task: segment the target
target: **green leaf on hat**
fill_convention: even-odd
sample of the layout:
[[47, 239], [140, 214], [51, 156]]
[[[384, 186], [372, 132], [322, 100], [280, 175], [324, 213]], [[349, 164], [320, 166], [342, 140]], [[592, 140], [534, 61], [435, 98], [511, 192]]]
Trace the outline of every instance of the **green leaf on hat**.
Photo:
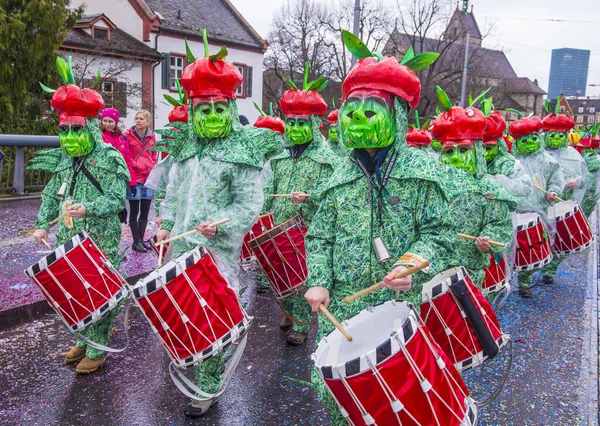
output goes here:
[[72, 69], [72, 56], [68, 56], [68, 66], [67, 70], [68, 82], [70, 84], [76, 84], [76, 82]]
[[418, 110], [415, 110], [415, 120], [416, 128], [420, 128], [420, 122], [419, 117]]
[[519, 118], [523, 118], [524, 116], [521, 112], [515, 109], [511, 108], [506, 108], [506, 111], [511, 112], [512, 112], [518, 115]]
[[187, 103], [186, 94], [184, 93], [180, 83], [180, 79], [176, 79], [176, 85], [179, 97], [180, 105]]
[[163, 96], [166, 101], [171, 105], [176, 107], [181, 105], [180, 104], [179, 101], [175, 99], [172, 96], [165, 94]]
[[207, 34], [206, 28], [203, 28], [202, 31], [202, 36], [204, 47], [204, 53], [206, 58], [210, 57], [209, 56], [209, 48]]
[[551, 113], [552, 112], [552, 108], [550, 103], [547, 99], [544, 103], [544, 108], [547, 113]]
[[228, 52], [226, 47], [222, 45], [218, 53], [213, 55], [209, 56], [210, 61], [221, 60], [227, 56]]
[[256, 102], [253, 102], [254, 107], [258, 110], [261, 116], [265, 116], [266, 115], [265, 113], [259, 106]]
[[559, 115], [560, 111], [560, 101], [559, 103], [557, 99], [557, 102], [555, 106], [554, 114], [557, 115]]
[[528, 113], [528, 118], [530, 118], [534, 116], [534, 111], [530, 111], [529, 115]]
[[449, 109], [453, 107], [453, 105], [445, 91], [438, 86], [436, 86], [436, 90], [438, 99], [438, 102], [440, 106], [444, 111], [448, 111]]
[[270, 102], [269, 107], [270, 116], [274, 117], [272, 116], [274, 116], [273, 104], [274, 103]]
[[472, 101], [469, 105], [469, 106], [473, 107], [476, 103], [483, 99], [487, 93], [491, 88], [488, 88], [488, 89], [484, 91], [474, 99]]
[[67, 62], [62, 57], [58, 56], [57, 56], [56, 60], [56, 64], [58, 72], [62, 79], [64, 83], [65, 84], [69, 84], [69, 80], [68, 69], [69, 66]]
[[191, 50], [188, 44], [187, 39], [184, 39], [185, 43], [186, 53], [187, 59], [190, 64], [194, 62], [196, 59]]
[[343, 42], [346, 47], [350, 52], [356, 59], [361, 59], [374, 56], [364, 43], [356, 36], [352, 33], [346, 30], [342, 30], [342, 36]]
[[436, 52], [424, 52], [419, 54], [405, 63], [404, 65], [416, 73], [419, 72], [428, 67], [437, 60], [440, 54]]
[[304, 65], [303, 84], [303, 90], [307, 91], [308, 90], [308, 79], [309, 67], [308, 62], [305, 62]]
[[473, 104], [473, 101], [472, 92], [469, 92], [468, 99], [468, 104], [471, 105]]
[[431, 122], [431, 119], [427, 119], [429, 120], [426, 120], [422, 127], [422, 129], [428, 129], [429, 126]]
[[414, 58], [414, 51], [412, 46], [410, 46], [408, 50], [406, 52], [401, 60], [400, 64], [403, 65], [404, 65], [410, 60]]
[[48, 93], [53, 93], [57, 91], [54, 89], [52, 89], [43, 84], [44, 83], [39, 82], [40, 85], [43, 90]]

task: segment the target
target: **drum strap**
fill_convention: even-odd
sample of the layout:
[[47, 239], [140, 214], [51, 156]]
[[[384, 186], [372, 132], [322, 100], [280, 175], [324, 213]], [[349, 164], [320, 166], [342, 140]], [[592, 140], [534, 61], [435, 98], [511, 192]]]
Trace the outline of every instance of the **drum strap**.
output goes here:
[[169, 365], [169, 370], [172, 381], [181, 392], [188, 397], [195, 400], [206, 400], [216, 398], [223, 394], [231, 381], [243, 354], [247, 341], [248, 333], [246, 333], [229, 361], [229, 363], [222, 376], [222, 383], [218, 392], [211, 394], [205, 392], [196, 386], [196, 384], [186, 377], [181, 369], [176, 367], [172, 361]]
[[73, 165], [74, 171], [71, 184], [69, 190], [69, 197], [72, 197], [74, 193], [76, 185], [76, 179], [80, 171], [98, 191], [104, 196], [104, 192], [102, 189], [100, 184], [93, 176], [85, 166], [85, 160], [86, 156], [81, 158], [73, 158]]
[[111, 353], [119, 353], [124, 351], [128, 347], [129, 341], [129, 335], [128, 331], [129, 323], [129, 315], [131, 303], [130, 300], [127, 300], [124, 315], [124, 329], [126, 338], [126, 342], [124, 348], [115, 349], [95, 342], [86, 337], [80, 333], [73, 333], [76, 337], [78, 339], [82, 341], [86, 344], [98, 350]]

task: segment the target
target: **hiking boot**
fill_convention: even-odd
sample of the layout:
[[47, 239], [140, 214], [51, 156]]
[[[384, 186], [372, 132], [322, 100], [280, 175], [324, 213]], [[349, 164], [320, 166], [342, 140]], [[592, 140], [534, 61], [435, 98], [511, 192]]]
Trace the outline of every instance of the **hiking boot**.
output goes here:
[[195, 418], [204, 416], [209, 410], [217, 401], [215, 398], [212, 398], [207, 400], [193, 400], [187, 404], [184, 410], [184, 414], [189, 417]]
[[542, 282], [544, 283], [542, 284], [548, 284], [546, 285], [554, 284], [554, 277], [550, 276], [543, 276]]
[[301, 345], [305, 342], [308, 333], [304, 333], [293, 331], [288, 334], [288, 335], [286, 339], [287, 343], [292, 344], [290, 345], [297, 346]]
[[292, 327], [293, 323], [289, 318], [285, 317], [280, 323], [279, 326], [281, 330], [285, 331], [289, 330]]
[[79, 374], [89, 374], [95, 372], [98, 368], [101, 365], [105, 362], [106, 356], [101, 357], [103, 358], [97, 359], [92, 359], [85, 357], [79, 363], [76, 368], [76, 372]]
[[85, 357], [86, 351], [86, 347], [70, 346], [70, 351], [61, 353], [61, 355], [64, 355], [65, 357], [66, 362], [70, 363], [78, 361]]
[[530, 288], [520, 288], [518, 293], [520, 297], [529, 299], [532, 298], [532, 292]]

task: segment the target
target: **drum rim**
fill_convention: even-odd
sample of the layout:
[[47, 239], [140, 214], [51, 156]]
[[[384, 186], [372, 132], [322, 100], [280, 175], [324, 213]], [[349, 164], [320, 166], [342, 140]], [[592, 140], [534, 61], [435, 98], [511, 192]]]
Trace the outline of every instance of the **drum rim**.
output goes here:
[[[576, 212], [581, 210], [580, 204], [575, 200], [565, 200], [548, 207], [547, 210], [548, 218], [558, 221], [563, 220], [575, 214]], [[562, 206], [565, 205], [572, 205], [572, 207], [567, 211], [561, 214], [557, 215], [552, 215], [551, 212], [556, 213], [557, 206]]]
[[[457, 267], [453, 267], [439, 273], [429, 281], [423, 284], [421, 293], [422, 299], [421, 303], [427, 303], [437, 298], [442, 296], [448, 292], [450, 284], [449, 281], [452, 281], [453, 277], [457, 276], [459, 281], [470, 275], [464, 266], [459, 266]], [[439, 285], [442, 289], [442, 291], [433, 295], [434, 291]], [[448, 274], [445, 279], [442, 280], [442, 276]], [[449, 273], [454, 270], [454, 273]]]
[[[365, 353], [348, 361], [332, 365], [322, 365], [318, 363], [318, 359], [324, 350], [327, 343], [327, 339], [334, 334], [342, 335], [338, 329], [333, 330], [321, 339], [315, 351], [311, 356], [315, 368], [319, 370], [325, 379], [334, 380], [339, 380], [340, 377], [349, 378], [361, 374], [371, 369], [366, 359], [369, 357], [375, 366], [382, 364], [402, 350], [393, 335], [397, 336], [406, 346], [417, 334], [421, 326], [418, 314], [413, 305], [409, 302], [398, 300], [389, 300], [369, 307], [348, 318], [342, 323], [347, 330], [351, 328], [351, 323], [357, 320], [358, 317], [371, 313], [376, 308], [380, 306], [401, 304], [406, 306], [410, 310], [409, 314], [402, 322], [401, 326], [392, 333], [387, 339]], [[404, 328], [410, 325], [410, 330]]]
[[[543, 225], [540, 214], [535, 212], [525, 212], [521, 213], [517, 213], [517, 232], [524, 231], [532, 228], [536, 226], [540, 223]], [[523, 224], [519, 224], [518, 221], [518, 216], [520, 215], [524, 216], [530, 214], [535, 214], [537, 218], [533, 221], [527, 221], [527, 222]]]
[[285, 232], [291, 229], [296, 227], [300, 228], [299, 224], [300, 225], [304, 226], [304, 223], [300, 215], [297, 215], [274, 227], [262, 234], [250, 240], [248, 243], [251, 249], [252, 249], [261, 245], [264, 243], [273, 239]]
[[[48, 268], [56, 262], [64, 257], [73, 250], [84, 243], [88, 239], [93, 242], [85, 230], [75, 235], [60, 246], [54, 248], [54, 250], [49, 254], [43, 257], [37, 262], [28, 267], [25, 271], [25, 273], [28, 277], [32, 278]], [[65, 247], [69, 245], [71, 245], [66, 251]]]

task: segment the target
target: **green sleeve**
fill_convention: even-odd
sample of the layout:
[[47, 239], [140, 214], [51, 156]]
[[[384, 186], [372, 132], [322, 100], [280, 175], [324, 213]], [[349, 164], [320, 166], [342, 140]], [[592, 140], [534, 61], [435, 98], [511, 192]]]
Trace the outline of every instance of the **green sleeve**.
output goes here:
[[89, 202], [85, 202], [85, 206], [87, 211], [86, 215], [88, 218], [93, 217], [106, 217], [117, 214], [125, 208], [126, 192], [127, 185], [130, 181], [123, 179], [122, 175], [116, 174], [107, 174], [103, 178], [101, 186], [104, 194]]
[[269, 195], [275, 193], [275, 161], [270, 161], [271, 169], [271, 173], [265, 185], [263, 190], [264, 198], [264, 204], [262, 210], [263, 214], [268, 212], [272, 210], [273, 206], [273, 202], [274, 198]]
[[58, 174], [54, 174], [44, 189], [41, 195], [42, 203], [38, 213], [38, 217], [35, 225], [36, 229], [44, 229], [49, 230], [50, 228], [49, 222], [50, 222], [61, 214], [61, 200], [57, 195], [61, 184], [61, 180]]
[[180, 183], [182, 170], [183, 168], [182, 163], [174, 163], [169, 174], [168, 182], [166, 186], [165, 195], [165, 199], [168, 199], [167, 206], [164, 210], [163, 223], [161, 224], [161, 228], [170, 232], [174, 226], [176, 217], [178, 202], [178, 190]]
[[336, 232], [337, 212], [334, 200], [334, 194], [332, 190], [326, 193], [313, 219], [309, 231], [306, 237], [307, 268], [308, 270], [307, 287], [313, 287], [320, 286], [325, 288], [331, 290], [333, 283], [333, 247], [335, 242]]
[[305, 201], [301, 204], [303, 217], [313, 218], [320, 205], [322, 195], [322, 191], [325, 189], [330, 177], [333, 173], [333, 167], [329, 164], [322, 164], [320, 168], [318, 180], [316, 187], [311, 191], [311, 196]]
[[513, 225], [511, 215], [507, 203], [499, 200], [489, 200], [484, 210], [484, 216], [486, 219], [486, 223], [480, 235], [483, 236], [487, 236], [493, 241], [504, 243], [506, 247], [492, 246], [491, 252], [496, 253], [500, 253], [505, 251], [507, 246], [509, 247], [513, 239]]

